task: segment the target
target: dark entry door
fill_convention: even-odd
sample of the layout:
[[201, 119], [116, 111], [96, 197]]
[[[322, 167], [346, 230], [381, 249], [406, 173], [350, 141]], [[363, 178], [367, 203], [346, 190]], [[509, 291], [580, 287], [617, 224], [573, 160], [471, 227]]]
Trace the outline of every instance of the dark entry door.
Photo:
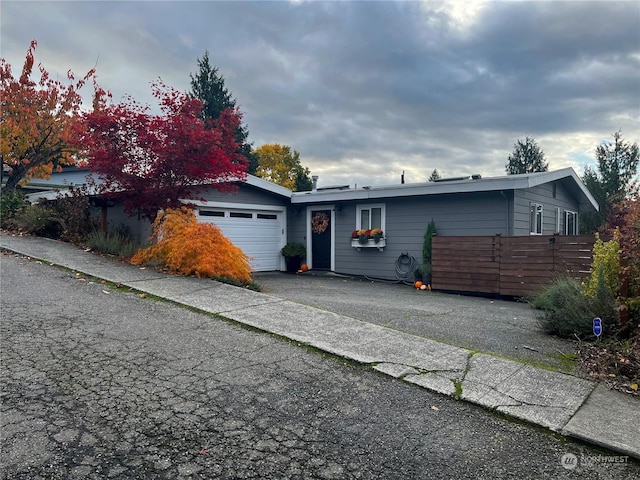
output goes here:
[[312, 269], [330, 270], [331, 266], [331, 210], [318, 210], [311, 212], [312, 232], [312, 238], [311, 242], [312, 246]]

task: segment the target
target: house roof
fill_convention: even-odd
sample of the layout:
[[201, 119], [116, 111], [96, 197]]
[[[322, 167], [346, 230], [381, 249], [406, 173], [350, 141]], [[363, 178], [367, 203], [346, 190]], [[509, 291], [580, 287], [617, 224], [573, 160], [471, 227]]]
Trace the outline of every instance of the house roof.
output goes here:
[[246, 179], [243, 181], [248, 185], [270, 192], [287, 198], [291, 198], [293, 192], [287, 188], [271, 182], [265, 180], [253, 175], [247, 174]]
[[[60, 196], [68, 195], [70, 186], [79, 186], [87, 183], [87, 178], [91, 173], [89, 169], [85, 167], [80, 167], [73, 166], [69, 167], [65, 167], [62, 172], [53, 172], [49, 179], [33, 179], [27, 184], [26, 189], [37, 191], [27, 195], [28, 200], [32, 202], [38, 201], [39, 199], [54, 200]], [[252, 175], [247, 174], [246, 178], [241, 182], [254, 187], [287, 198], [291, 198], [292, 191], [286, 188]], [[89, 193], [92, 194], [96, 192], [96, 188], [92, 186]], [[100, 179], [94, 176], [97, 184], [101, 184]]]
[[351, 189], [319, 189], [309, 192], [294, 192], [291, 198], [293, 204], [300, 204], [357, 200], [371, 200], [402, 197], [481, 192], [515, 190], [526, 189], [551, 182], [560, 181], [575, 195], [579, 202], [581, 211], [599, 210], [598, 204], [573, 169], [569, 168], [548, 172], [522, 174], [483, 178], [478, 175], [421, 183], [363, 187]]

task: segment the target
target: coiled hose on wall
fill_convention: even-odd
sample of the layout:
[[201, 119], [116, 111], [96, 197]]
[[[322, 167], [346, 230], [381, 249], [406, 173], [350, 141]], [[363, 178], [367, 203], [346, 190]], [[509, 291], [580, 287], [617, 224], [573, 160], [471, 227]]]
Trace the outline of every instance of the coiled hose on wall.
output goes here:
[[400, 281], [413, 283], [414, 278], [414, 273], [420, 266], [416, 259], [407, 252], [402, 252], [398, 258], [395, 263], [396, 272], [396, 276]]
[[413, 284], [414, 280], [414, 273], [420, 266], [417, 260], [407, 252], [402, 252], [395, 263], [396, 276], [397, 280], [395, 281], [385, 280], [377, 278], [372, 278], [364, 274], [363, 277], [370, 281], [389, 283], [400, 283]]

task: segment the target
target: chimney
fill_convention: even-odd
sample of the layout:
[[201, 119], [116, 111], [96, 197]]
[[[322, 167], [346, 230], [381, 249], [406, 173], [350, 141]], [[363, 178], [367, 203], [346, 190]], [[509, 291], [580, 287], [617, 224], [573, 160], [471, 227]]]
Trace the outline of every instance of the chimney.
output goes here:
[[317, 189], [318, 176], [317, 175], [313, 175], [312, 178], [312, 191], [316, 191]]
[[405, 173], [403, 169], [401, 176], [401, 184], [404, 184], [405, 182]]

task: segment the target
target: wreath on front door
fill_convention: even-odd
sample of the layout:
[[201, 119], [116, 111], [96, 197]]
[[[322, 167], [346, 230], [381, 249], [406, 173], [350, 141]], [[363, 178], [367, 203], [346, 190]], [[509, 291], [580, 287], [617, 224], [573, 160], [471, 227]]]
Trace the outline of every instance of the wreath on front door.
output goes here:
[[317, 234], [321, 234], [325, 232], [329, 224], [329, 218], [326, 213], [320, 212], [316, 212], [312, 218], [312, 231]]

